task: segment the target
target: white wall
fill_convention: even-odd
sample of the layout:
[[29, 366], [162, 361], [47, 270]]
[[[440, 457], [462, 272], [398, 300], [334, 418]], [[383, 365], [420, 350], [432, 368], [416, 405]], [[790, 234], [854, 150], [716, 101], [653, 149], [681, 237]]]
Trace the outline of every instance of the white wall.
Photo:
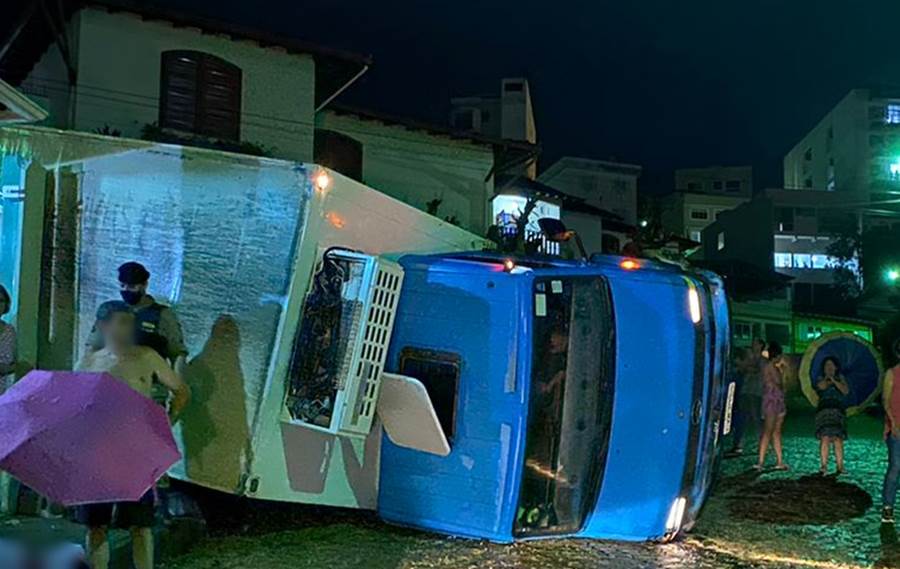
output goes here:
[[640, 167], [585, 159], [563, 158], [539, 176], [539, 181], [575, 197], [583, 198], [588, 203], [619, 215], [628, 223], [634, 225], [637, 221], [637, 181], [640, 171]]
[[[242, 111], [241, 140], [273, 148], [275, 157], [311, 162], [313, 151], [315, 64], [310, 55], [293, 55], [277, 49], [263, 48], [250, 41], [235, 41], [226, 37], [206, 34], [192, 28], [178, 28], [164, 22], [143, 20], [127, 13], [109, 13], [102, 9], [86, 8], [72, 19], [70, 32], [77, 46], [78, 85], [74, 100], [74, 123], [66, 121], [66, 126], [83, 131], [92, 131], [105, 125], [120, 130], [125, 137], [139, 138], [143, 125], [158, 121], [161, 55], [165, 51], [179, 49], [202, 51], [221, 58], [242, 68]], [[48, 84], [44, 79], [47, 75], [57, 87], [57, 103], [50, 106], [55, 120], [63, 114], [56, 108], [64, 103], [58, 90], [64, 86], [65, 74], [58, 54], [53, 47], [38, 64], [26, 84], [33, 89]]]
[[[829, 184], [829, 167], [833, 160], [834, 178], [834, 190], [842, 192], [867, 192], [869, 180], [869, 121], [868, 117], [869, 95], [868, 90], [853, 90], [843, 99], [814, 127], [794, 146], [784, 159], [784, 187], [794, 189], [806, 189], [811, 181], [812, 189], [825, 190]], [[805, 158], [810, 150], [811, 160]]]
[[[689, 238], [696, 238], [695, 232], [700, 232], [714, 221], [718, 213], [736, 208], [750, 199], [745, 197], [724, 196], [682, 192], [676, 192], [665, 196], [660, 200], [661, 212], [661, 220], [664, 228], [672, 233]], [[693, 218], [693, 211], [705, 211], [707, 216], [706, 220]]]
[[461, 227], [483, 236], [490, 218], [489, 201], [493, 194], [493, 178], [484, 182], [493, 167], [493, 151], [491, 147], [385, 124], [380, 122], [326, 111], [317, 116], [317, 127], [339, 132], [363, 144], [363, 183], [419, 209], [425, 210], [427, 202], [436, 198], [444, 199], [438, 210], [438, 217], [457, 216]]
[[602, 239], [603, 235], [602, 226], [602, 221], [599, 217], [583, 213], [563, 210], [561, 217], [563, 222], [569, 230], [575, 231], [581, 238], [588, 255], [603, 252]]

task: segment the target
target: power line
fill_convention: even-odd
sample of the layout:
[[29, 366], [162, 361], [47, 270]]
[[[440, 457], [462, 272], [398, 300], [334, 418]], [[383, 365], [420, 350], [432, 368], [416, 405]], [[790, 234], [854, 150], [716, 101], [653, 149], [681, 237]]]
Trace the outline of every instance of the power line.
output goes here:
[[[158, 111], [158, 98], [149, 96], [87, 85], [80, 85], [75, 90], [77, 96], [108, 102]], [[242, 111], [241, 116], [242, 127], [244, 125], [282, 134], [284, 130], [275, 125], [247, 120], [243, 117], [253, 117], [270, 121], [280, 124], [290, 124], [315, 129], [318, 125], [313, 121], [306, 121]], [[364, 136], [396, 141], [412, 145], [422, 145], [452, 149], [456, 141], [450, 141], [446, 145], [425, 140], [418, 141], [381, 132], [375, 132], [359, 127], [341, 125], [339, 131]], [[42, 77], [32, 77], [37, 87], [56, 93], [69, 94], [70, 90], [66, 81]], [[133, 101], [101, 94], [82, 92], [82, 87], [93, 90], [142, 99], [148, 102]], [[448, 160], [457, 160], [452, 156], [443, 153], [415, 151], [419, 155], [427, 155]], [[455, 164], [454, 167], [461, 168], [485, 175], [486, 170], [463, 164]], [[407, 152], [380, 146], [379, 150], [393, 151], [394, 154], [408, 156]], [[478, 152], [472, 148], [458, 148], [454, 149], [459, 152]], [[491, 165], [493, 165], [493, 150], [486, 150], [491, 156]], [[388, 128], [404, 128], [400, 125], [394, 127], [388, 124]], [[470, 146], [477, 146], [471, 143], [464, 143]]]

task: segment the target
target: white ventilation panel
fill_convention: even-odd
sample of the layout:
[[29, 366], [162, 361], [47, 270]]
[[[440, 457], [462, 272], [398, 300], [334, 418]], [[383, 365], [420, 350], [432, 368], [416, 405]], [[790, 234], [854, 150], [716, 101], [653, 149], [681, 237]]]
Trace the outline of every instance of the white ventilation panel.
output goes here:
[[294, 423], [336, 434], [365, 437], [370, 432], [380, 391], [381, 377], [386, 358], [403, 278], [402, 268], [398, 264], [373, 256], [347, 250], [329, 250], [312, 281], [295, 343], [286, 404]]

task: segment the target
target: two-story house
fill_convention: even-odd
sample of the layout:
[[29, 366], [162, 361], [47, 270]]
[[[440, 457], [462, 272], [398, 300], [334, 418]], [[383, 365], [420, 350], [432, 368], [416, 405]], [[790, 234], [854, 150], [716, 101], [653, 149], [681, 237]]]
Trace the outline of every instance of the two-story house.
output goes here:
[[4, 8], [6, 23], [0, 23], [0, 75], [51, 113], [45, 124], [59, 128], [207, 146], [309, 162], [313, 160], [315, 114], [369, 68], [370, 58], [171, 11], [155, 8], [130, 0], [80, 0], [13, 2]]

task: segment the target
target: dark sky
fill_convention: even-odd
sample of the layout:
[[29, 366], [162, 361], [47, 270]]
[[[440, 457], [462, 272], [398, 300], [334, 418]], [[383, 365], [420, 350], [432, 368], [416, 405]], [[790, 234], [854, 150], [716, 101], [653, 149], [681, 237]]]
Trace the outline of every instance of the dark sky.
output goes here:
[[900, 2], [889, 0], [486, 0], [475, 1], [271, 0], [242, 1], [226, 8], [219, 0], [153, 0], [159, 4], [375, 56], [375, 66], [342, 100], [353, 105], [445, 123], [449, 96], [498, 91], [500, 77], [523, 75], [530, 78], [545, 168], [562, 155], [617, 159], [645, 166], [642, 189], [655, 192], [671, 189], [674, 167], [752, 164], [758, 188], [781, 184], [781, 157], [851, 88], [900, 83]]

